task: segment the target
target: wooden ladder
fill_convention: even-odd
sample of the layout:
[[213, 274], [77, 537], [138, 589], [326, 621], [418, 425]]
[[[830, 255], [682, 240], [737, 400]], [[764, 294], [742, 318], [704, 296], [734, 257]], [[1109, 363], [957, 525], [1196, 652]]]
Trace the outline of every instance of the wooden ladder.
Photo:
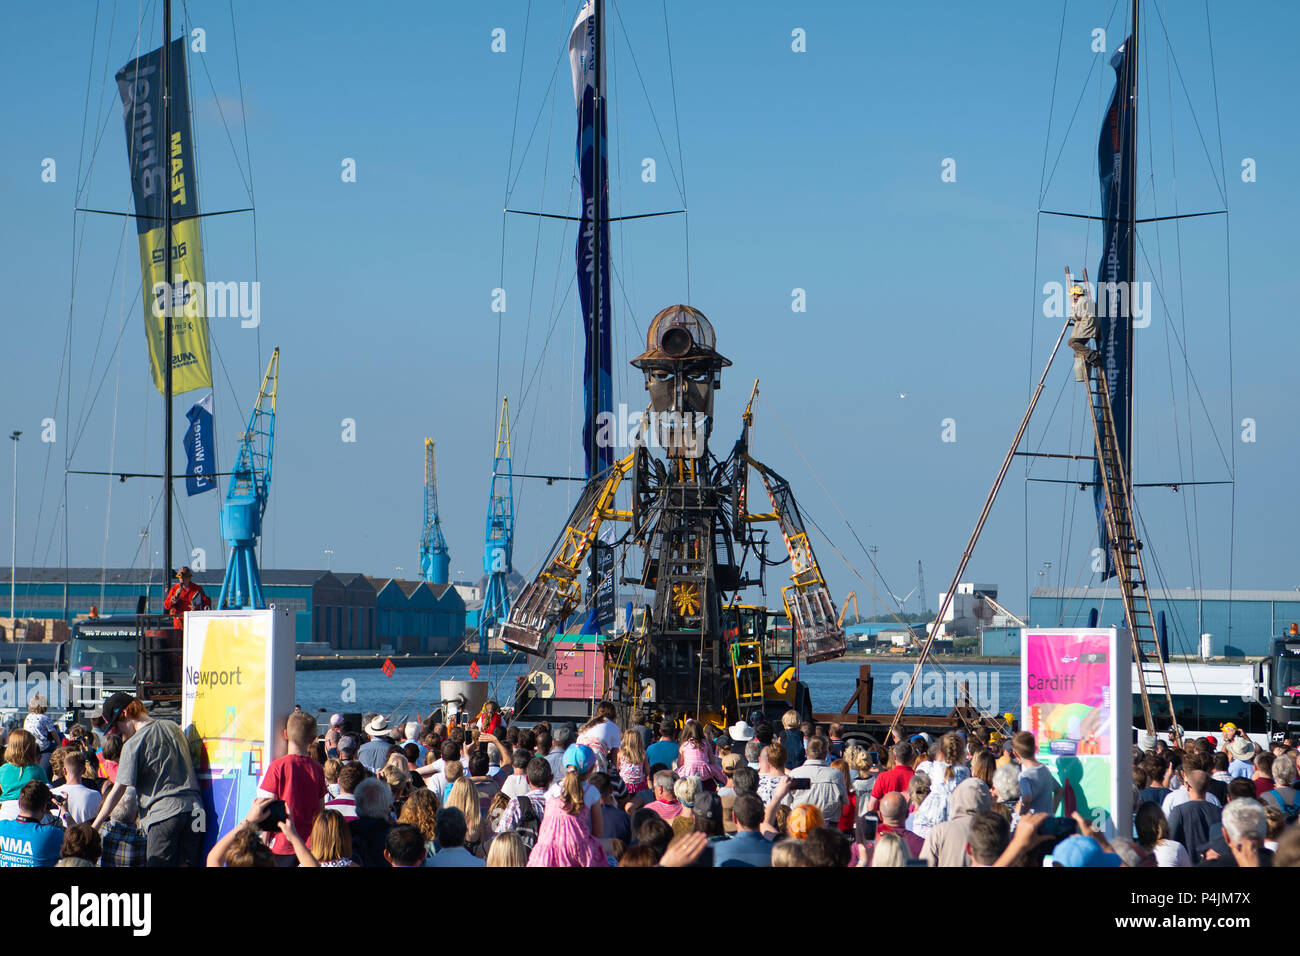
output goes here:
[[1125, 618], [1131, 637], [1146, 732], [1154, 736], [1157, 731], [1151, 708], [1151, 697], [1163, 698], [1170, 721], [1172, 739], [1177, 743], [1180, 733], [1176, 723], [1163, 655], [1156, 632], [1141, 554], [1143, 545], [1137, 536], [1133, 513], [1131, 489], [1119, 446], [1109, 393], [1100, 368], [1090, 367], [1088, 389], [1098, 459], [1105, 500], [1105, 520], [1111, 555], [1121, 594]]

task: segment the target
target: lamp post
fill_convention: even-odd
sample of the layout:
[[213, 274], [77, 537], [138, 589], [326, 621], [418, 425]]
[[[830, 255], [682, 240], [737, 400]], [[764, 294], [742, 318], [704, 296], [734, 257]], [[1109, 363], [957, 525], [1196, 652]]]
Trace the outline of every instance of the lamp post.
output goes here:
[[12, 621], [16, 618], [15, 588], [16, 580], [16, 524], [18, 443], [22, 434], [18, 429], [11, 433], [10, 437], [13, 442], [13, 485], [11, 529], [11, 586], [10, 617]]
[[332, 572], [332, 556], [335, 551], [331, 548], [323, 549], [323, 554], [327, 556], [327, 570]]

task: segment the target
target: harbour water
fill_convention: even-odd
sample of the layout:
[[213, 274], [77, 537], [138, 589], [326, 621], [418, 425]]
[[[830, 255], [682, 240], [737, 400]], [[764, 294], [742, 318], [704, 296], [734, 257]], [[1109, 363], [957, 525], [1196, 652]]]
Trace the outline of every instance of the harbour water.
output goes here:
[[[296, 676], [296, 702], [307, 712], [379, 711], [402, 720], [426, 715], [436, 708], [441, 680], [470, 680], [468, 666], [398, 668], [390, 679], [378, 666], [361, 670], [299, 672]], [[948, 674], [970, 681], [970, 688], [978, 703], [997, 712], [1019, 711], [1019, 668], [1013, 665], [947, 665], [943, 670], [926, 666], [913, 699], [918, 706], [908, 708], [924, 713], [947, 713], [952, 701], [937, 700], [935, 693], [953, 688], [939, 683]], [[803, 667], [801, 677], [809, 686], [814, 708], [820, 712], [837, 712], [853, 693], [861, 662], [840, 660]], [[873, 712], [893, 711], [914, 665], [910, 662], [872, 661]], [[488, 681], [491, 693], [505, 705], [517, 678], [527, 672], [524, 663], [509, 666], [481, 667], [478, 679]]]

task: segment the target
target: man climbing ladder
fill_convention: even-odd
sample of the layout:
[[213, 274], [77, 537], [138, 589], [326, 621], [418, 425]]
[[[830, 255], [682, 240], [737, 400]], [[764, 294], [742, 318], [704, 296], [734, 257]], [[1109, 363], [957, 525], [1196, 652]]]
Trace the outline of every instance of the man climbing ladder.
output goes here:
[[1066, 275], [1071, 297], [1071, 313], [1074, 325], [1068, 344], [1075, 353], [1074, 372], [1076, 381], [1083, 382], [1087, 377], [1085, 364], [1098, 364], [1101, 354], [1091, 346], [1090, 341], [1097, 337], [1098, 332], [1095, 315], [1095, 306], [1088, 289], [1088, 280], [1086, 268], [1081, 282], [1074, 281], [1069, 270], [1066, 266]]

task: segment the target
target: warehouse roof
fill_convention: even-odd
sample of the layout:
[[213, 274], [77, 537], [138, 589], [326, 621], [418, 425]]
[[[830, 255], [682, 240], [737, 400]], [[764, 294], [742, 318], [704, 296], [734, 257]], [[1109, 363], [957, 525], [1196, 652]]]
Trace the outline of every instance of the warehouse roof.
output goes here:
[[[1188, 587], [1184, 589], [1152, 589], [1147, 592], [1152, 600], [1189, 600], [1251, 602], [1287, 602], [1300, 603], [1300, 588], [1288, 590], [1248, 589], [1197, 589]], [[1118, 587], [1103, 587], [1099, 588], [1079, 587], [1064, 588], [1038, 587], [1032, 593], [1032, 598], [1063, 599], [1086, 599], [1119, 600], [1120, 594]]]
[[[66, 579], [68, 584], [119, 585], [158, 585], [167, 580], [160, 569], [132, 568], [67, 568]], [[321, 569], [261, 569], [262, 585], [299, 586], [309, 587], [331, 572]], [[60, 567], [49, 568], [43, 567], [34, 568], [19, 566], [14, 576], [16, 584], [63, 584], [65, 580], [65, 569]], [[199, 583], [220, 585], [224, 577], [224, 567], [195, 572], [194, 579]], [[10, 570], [7, 566], [0, 570], [0, 584], [9, 584]], [[360, 575], [353, 574], [340, 576], [349, 581]]]

